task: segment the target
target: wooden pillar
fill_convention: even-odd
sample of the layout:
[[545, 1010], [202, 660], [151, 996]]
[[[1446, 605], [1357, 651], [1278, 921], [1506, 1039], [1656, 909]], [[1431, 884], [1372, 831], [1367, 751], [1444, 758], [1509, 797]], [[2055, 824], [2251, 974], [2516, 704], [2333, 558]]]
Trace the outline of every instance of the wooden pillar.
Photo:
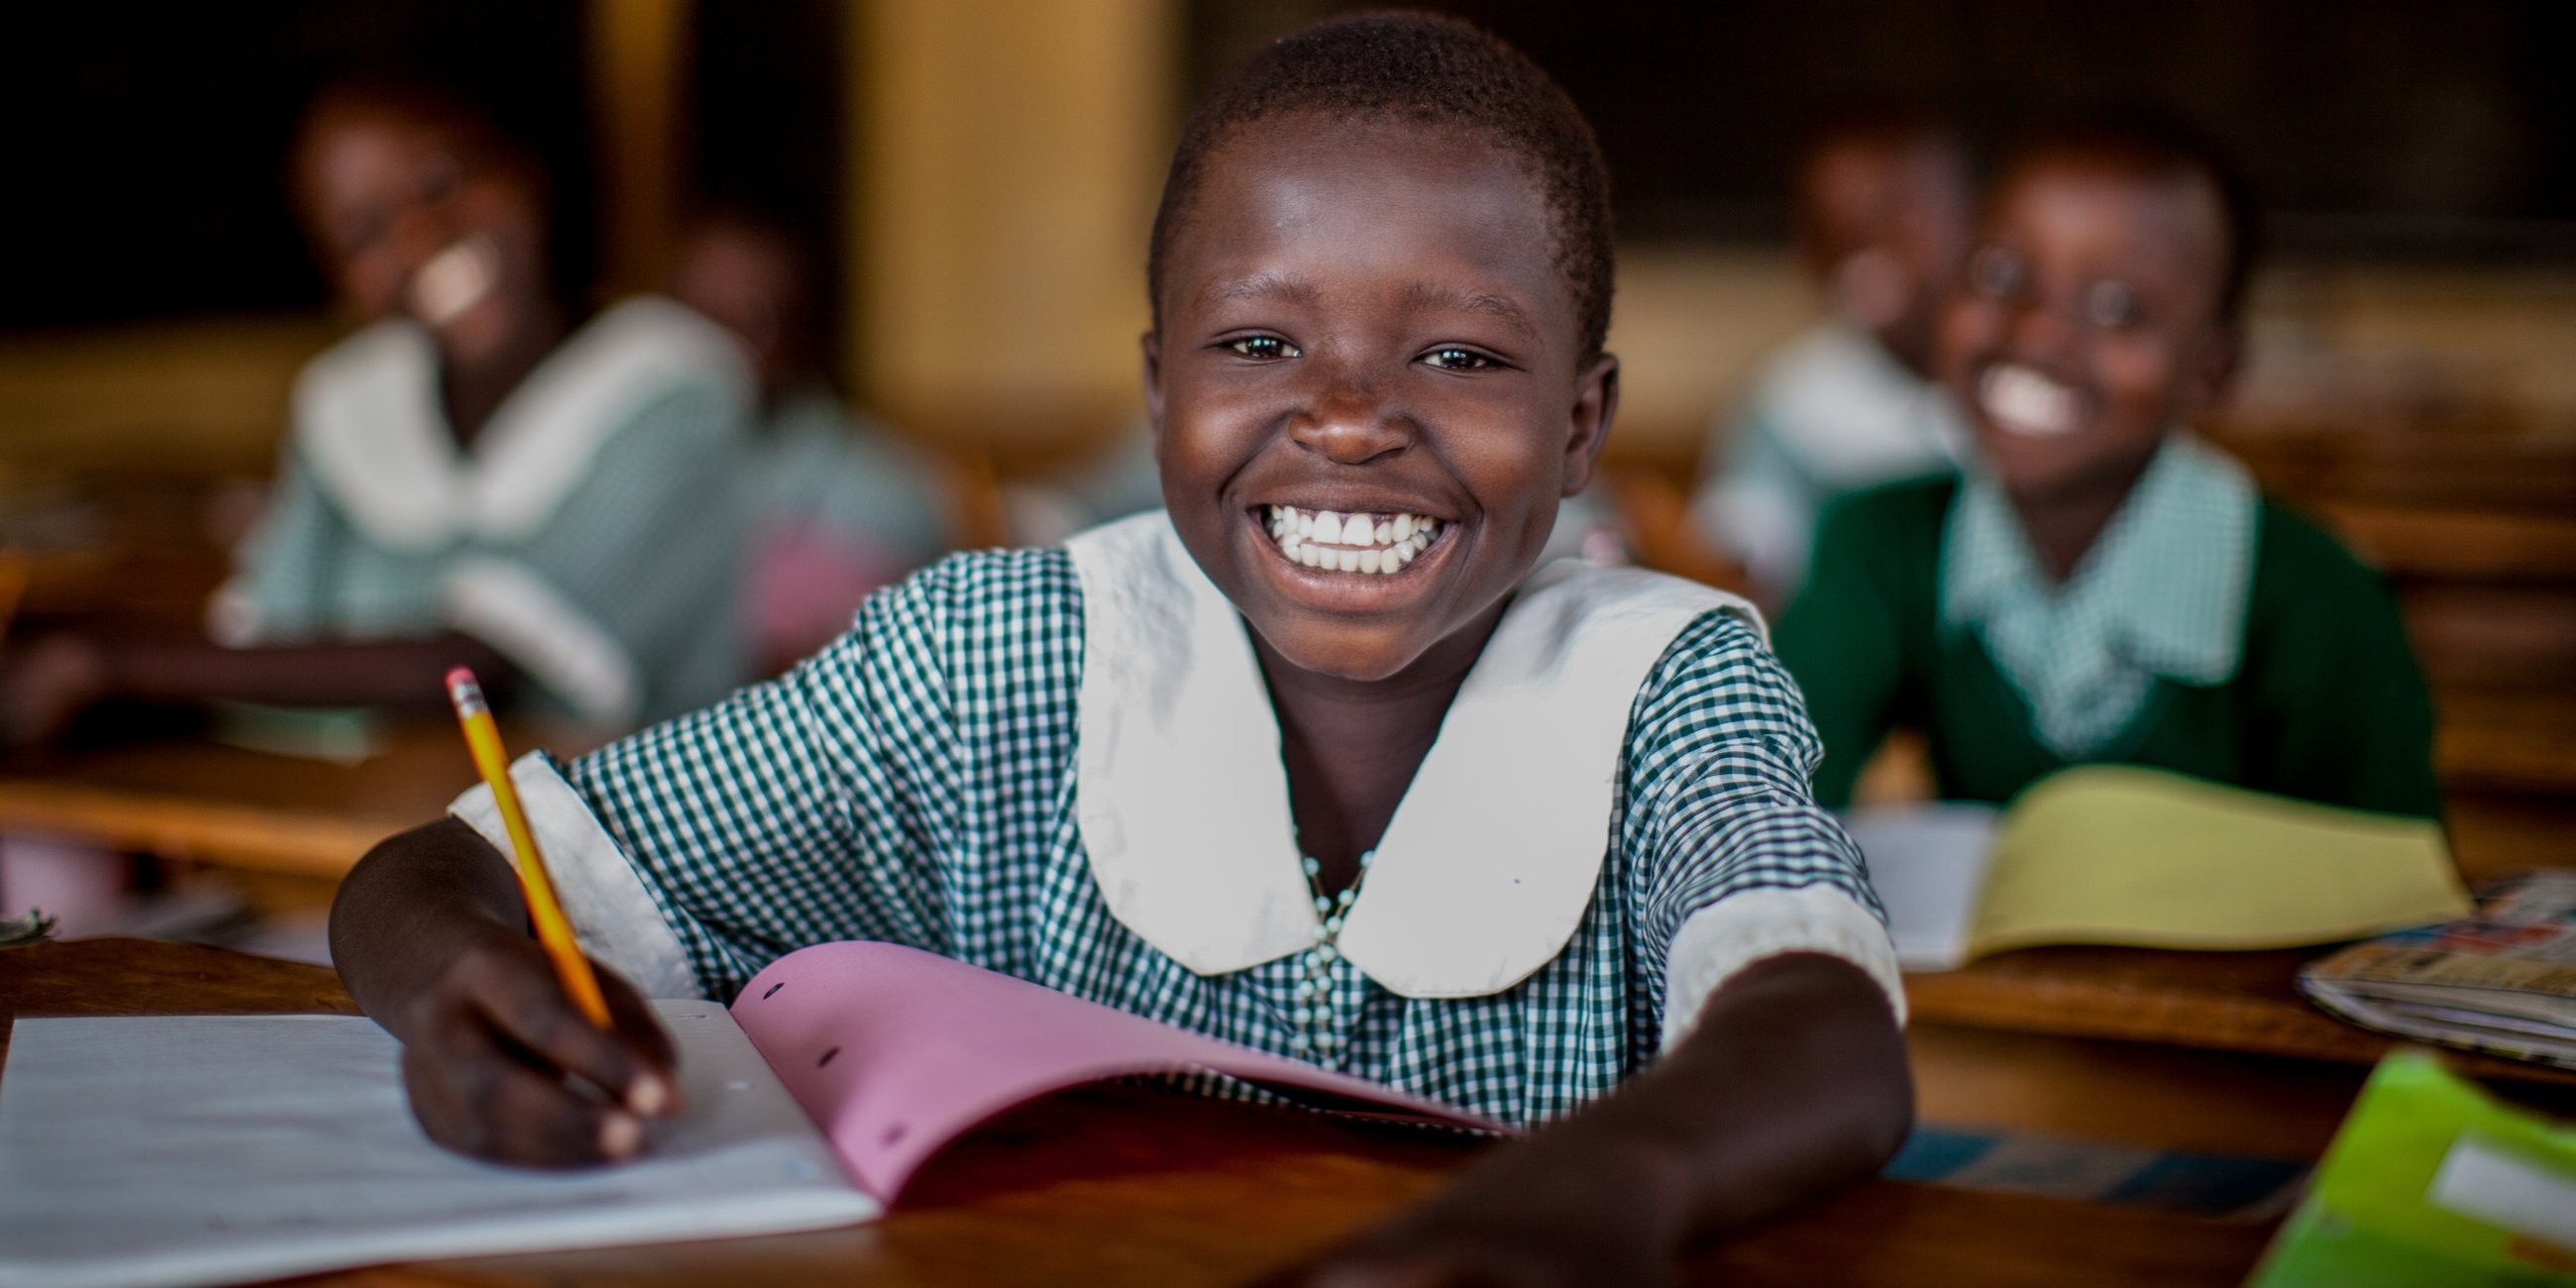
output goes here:
[[1149, 319], [1142, 282], [1145, 242], [1172, 131], [1178, 72], [1176, 0], [860, 0], [849, 24], [851, 183], [850, 371], [867, 400], [922, 434], [957, 447], [991, 448], [1007, 458], [1070, 439], [1097, 438], [1140, 414], [1138, 338]]
[[588, 0], [585, 17], [589, 85], [601, 161], [598, 197], [603, 285], [613, 295], [661, 288], [667, 280], [684, 164], [686, 79], [691, 5], [688, 0]]

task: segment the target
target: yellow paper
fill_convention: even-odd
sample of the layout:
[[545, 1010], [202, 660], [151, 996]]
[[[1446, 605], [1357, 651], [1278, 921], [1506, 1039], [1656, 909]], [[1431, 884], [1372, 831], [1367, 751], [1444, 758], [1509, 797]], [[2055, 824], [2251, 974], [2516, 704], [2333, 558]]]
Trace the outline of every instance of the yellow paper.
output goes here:
[[2040, 943], [2087, 942], [2197, 949], [2275, 948], [2344, 940], [2465, 915], [2471, 906], [2437, 823], [2317, 805], [2130, 766], [2086, 766], [2057, 773], [2035, 785], [2013, 804], [1999, 833], [1969, 941], [1971, 956]]

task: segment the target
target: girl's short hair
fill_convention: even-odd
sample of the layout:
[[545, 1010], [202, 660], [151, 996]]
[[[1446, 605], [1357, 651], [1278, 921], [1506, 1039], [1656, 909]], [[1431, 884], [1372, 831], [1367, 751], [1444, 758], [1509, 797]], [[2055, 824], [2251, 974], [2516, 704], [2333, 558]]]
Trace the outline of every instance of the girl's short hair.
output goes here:
[[1363, 14], [1313, 25], [1272, 43], [1240, 65], [1199, 102], [1184, 126], [1170, 166], [1152, 234], [1147, 277], [1157, 326], [1167, 251], [1193, 203], [1211, 157], [1249, 123], [1305, 112], [1345, 119], [1389, 119], [1481, 133], [1513, 158], [1539, 186], [1553, 221], [1555, 265], [1572, 292], [1584, 354], [1598, 354], [1607, 336], [1615, 267], [1607, 168], [1590, 127], [1566, 93], [1530, 59], [1493, 35], [1454, 17], [1406, 12]]

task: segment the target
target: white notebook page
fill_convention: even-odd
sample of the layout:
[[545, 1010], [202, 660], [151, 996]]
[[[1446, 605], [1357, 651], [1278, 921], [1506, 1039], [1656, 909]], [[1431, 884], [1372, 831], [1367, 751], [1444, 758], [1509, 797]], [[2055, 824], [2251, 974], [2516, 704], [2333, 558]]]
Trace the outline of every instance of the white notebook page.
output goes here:
[[847, 1224], [877, 1216], [880, 1205], [851, 1186], [835, 1158], [722, 1007], [706, 1002], [657, 1002], [679, 1048], [686, 1114], [655, 1128], [647, 1158], [624, 1166], [546, 1173], [469, 1160], [437, 1148], [421, 1134], [402, 1099], [393, 1040], [368, 1019], [320, 1016], [18, 1019], [0, 1086], [0, 1288], [62, 1288], [218, 1284], [381, 1262], [779, 1232]]
[[1990, 806], [1966, 803], [1944, 802], [1861, 808], [1842, 819], [1868, 864], [1871, 882], [1886, 911], [1900, 968], [1911, 970], [1942, 970], [1962, 964], [2001, 816]]

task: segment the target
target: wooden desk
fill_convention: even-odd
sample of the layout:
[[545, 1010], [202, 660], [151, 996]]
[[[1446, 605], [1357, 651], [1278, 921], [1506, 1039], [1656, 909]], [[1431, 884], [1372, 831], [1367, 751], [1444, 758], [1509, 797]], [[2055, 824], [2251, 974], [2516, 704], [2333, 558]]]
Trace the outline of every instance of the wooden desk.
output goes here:
[[[256, 752], [201, 739], [160, 740], [88, 752], [14, 756], [0, 761], [0, 828], [39, 832], [187, 861], [336, 880], [384, 836], [439, 817], [453, 798], [477, 781], [462, 741], [451, 722], [424, 719], [394, 728], [385, 751], [354, 767]], [[544, 746], [573, 753], [591, 746], [559, 730], [514, 726], [503, 731], [508, 745], [518, 753]]]
[[[1906, 986], [1913, 1022], [2073, 1037], [2113, 1039], [2201, 1049], [2354, 1064], [2372, 1064], [2394, 1044], [2393, 1040], [2330, 1017], [2303, 1000], [2293, 987], [2296, 972], [2325, 949], [2214, 953], [2088, 946], [2028, 948], [1984, 958], [1956, 971], [1907, 975]], [[2476, 1077], [2576, 1085], [2576, 1071], [2461, 1053], [2456, 1067]]]
[[[790, 1237], [501, 1258], [362, 1271], [298, 1282], [362, 1288], [440, 1285], [651, 1285], [726, 1282], [856, 1285], [1231, 1284], [1328, 1242], [1428, 1192], [1473, 1155], [1473, 1146], [1137, 1089], [1101, 1088], [1030, 1105], [971, 1134], [929, 1166], [891, 1217], [873, 1227]], [[1696, 1259], [1689, 1281], [1738, 1285], [2049, 1285], [2082, 1288], [2239, 1283], [2269, 1234], [2266, 1227], [2009, 1195], [1869, 1181]], [[329, 971], [221, 951], [118, 939], [0, 950], [0, 1012], [19, 1014], [130, 1014], [162, 1011], [347, 1013], [352, 1006]]]

